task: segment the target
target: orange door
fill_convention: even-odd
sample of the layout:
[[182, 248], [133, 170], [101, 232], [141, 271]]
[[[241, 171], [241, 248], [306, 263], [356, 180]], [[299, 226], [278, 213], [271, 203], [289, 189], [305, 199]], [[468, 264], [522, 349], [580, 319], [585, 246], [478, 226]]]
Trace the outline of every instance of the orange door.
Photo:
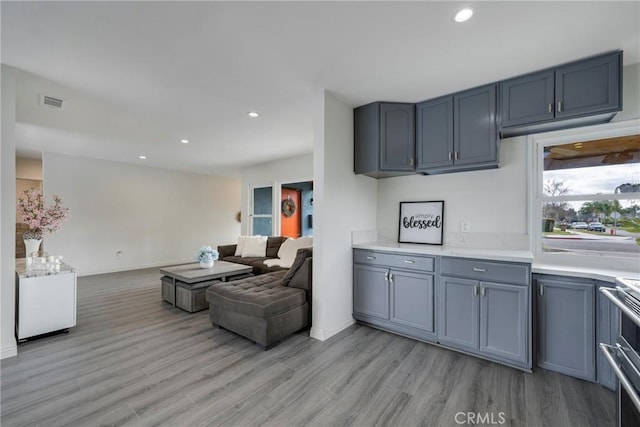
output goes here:
[[281, 236], [296, 238], [301, 236], [301, 196], [299, 191], [295, 189], [282, 188], [281, 193], [281, 203], [280, 207], [281, 213]]

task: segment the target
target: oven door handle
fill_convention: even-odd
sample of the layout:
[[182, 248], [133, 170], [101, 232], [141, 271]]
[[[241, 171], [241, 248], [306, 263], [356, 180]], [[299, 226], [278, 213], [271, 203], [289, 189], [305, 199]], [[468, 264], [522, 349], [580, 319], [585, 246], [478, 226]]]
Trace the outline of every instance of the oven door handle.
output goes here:
[[623, 292], [617, 290], [601, 287], [599, 290], [602, 294], [621, 310], [640, 328], [640, 317], [632, 310], [617, 296], [617, 292]]
[[626, 375], [618, 365], [618, 364], [613, 353], [622, 352], [619, 348], [602, 343], [600, 343], [599, 346], [609, 364], [615, 373], [616, 377], [619, 379], [620, 383], [625, 389], [633, 402], [637, 410], [640, 411], [640, 398], [631, 382]]

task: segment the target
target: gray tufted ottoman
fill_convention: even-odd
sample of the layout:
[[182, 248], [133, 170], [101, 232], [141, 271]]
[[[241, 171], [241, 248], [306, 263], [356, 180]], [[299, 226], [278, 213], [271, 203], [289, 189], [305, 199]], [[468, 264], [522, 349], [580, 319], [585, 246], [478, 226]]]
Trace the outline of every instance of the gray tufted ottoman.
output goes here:
[[227, 329], [254, 341], [265, 350], [271, 347], [284, 338], [309, 325], [309, 308], [311, 300], [311, 249], [300, 249], [292, 267], [288, 270], [283, 270], [231, 282], [224, 282], [213, 285], [207, 289], [206, 296], [209, 303], [209, 315], [212, 325]]

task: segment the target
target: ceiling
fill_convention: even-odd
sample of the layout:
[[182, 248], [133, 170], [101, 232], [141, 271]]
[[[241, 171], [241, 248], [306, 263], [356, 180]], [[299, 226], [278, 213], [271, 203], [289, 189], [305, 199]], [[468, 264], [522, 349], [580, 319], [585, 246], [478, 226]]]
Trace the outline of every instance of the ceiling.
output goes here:
[[[472, 2], [476, 15], [463, 25], [452, 20], [455, 11], [466, 2], [10, 2], [2, 1], [2, 63], [26, 71], [19, 76], [16, 134], [18, 152], [29, 153], [44, 150], [209, 174], [232, 174], [243, 166], [313, 151], [314, 101], [327, 89], [352, 107], [377, 100], [414, 102], [615, 49], [624, 49], [624, 64], [640, 63], [640, 2]], [[52, 91], [44, 95], [62, 96], [69, 107], [55, 114], [42, 108], [30, 91]], [[252, 120], [246, 113], [257, 110], [261, 116]], [[187, 137], [189, 145], [178, 142]]]

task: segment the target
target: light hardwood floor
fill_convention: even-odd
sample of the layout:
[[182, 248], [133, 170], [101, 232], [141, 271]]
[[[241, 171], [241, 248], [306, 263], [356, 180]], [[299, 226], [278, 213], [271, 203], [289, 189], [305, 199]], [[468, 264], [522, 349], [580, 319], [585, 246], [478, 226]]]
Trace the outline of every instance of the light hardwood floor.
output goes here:
[[501, 412], [508, 426], [614, 426], [615, 394], [599, 386], [539, 369], [533, 375], [357, 324], [324, 342], [309, 339], [307, 332], [298, 333], [267, 352], [231, 332], [212, 328], [205, 311], [191, 315], [161, 301], [158, 269], [135, 271], [79, 278], [77, 325], [71, 332], [20, 345], [19, 356], [1, 361], [1, 423], [3, 427], [36, 425], [51, 426], [140, 425], [192, 426], [199, 425], [254, 425], [455, 426], [458, 412], [489, 413], [498, 424]]

